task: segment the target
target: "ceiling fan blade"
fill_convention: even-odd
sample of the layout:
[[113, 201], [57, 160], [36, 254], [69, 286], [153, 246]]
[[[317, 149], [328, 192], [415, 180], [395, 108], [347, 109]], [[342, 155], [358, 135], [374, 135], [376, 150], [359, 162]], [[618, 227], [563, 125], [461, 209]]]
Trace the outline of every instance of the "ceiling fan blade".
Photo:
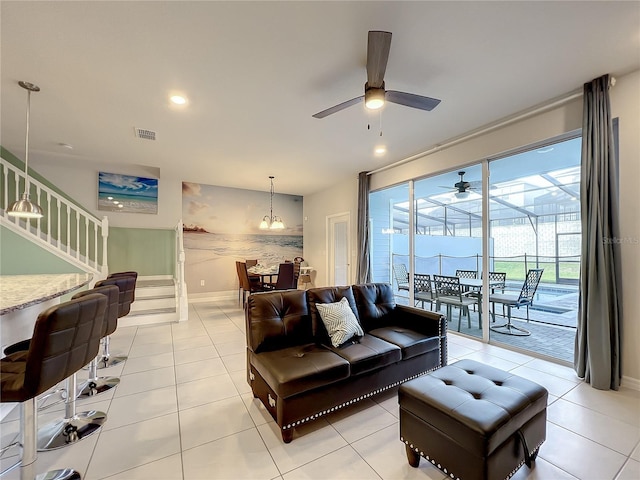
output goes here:
[[381, 88], [383, 84], [390, 48], [392, 34], [390, 32], [376, 31], [368, 31], [368, 38], [367, 61], [367, 83], [370, 88]]
[[327, 116], [347, 108], [358, 103], [364, 99], [364, 95], [357, 97], [350, 100], [344, 102], [312, 115], [315, 118], [321, 119]]
[[418, 109], [430, 111], [436, 107], [442, 100], [403, 92], [387, 90], [385, 97], [387, 101], [398, 104]]

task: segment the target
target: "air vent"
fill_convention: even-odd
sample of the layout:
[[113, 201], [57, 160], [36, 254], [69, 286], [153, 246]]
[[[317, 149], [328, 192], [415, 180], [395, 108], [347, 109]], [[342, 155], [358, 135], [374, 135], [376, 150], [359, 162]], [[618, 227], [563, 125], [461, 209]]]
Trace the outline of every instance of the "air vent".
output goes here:
[[135, 128], [135, 134], [137, 138], [151, 140], [155, 141], [156, 139], [156, 132], [147, 129]]

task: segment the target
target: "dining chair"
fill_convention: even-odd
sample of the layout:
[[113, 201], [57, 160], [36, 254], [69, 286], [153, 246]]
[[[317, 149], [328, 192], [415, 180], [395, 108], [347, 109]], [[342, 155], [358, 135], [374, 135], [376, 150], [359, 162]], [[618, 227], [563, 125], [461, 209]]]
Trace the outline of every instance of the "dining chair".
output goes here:
[[464, 278], [477, 279], [477, 271], [466, 270], [462, 270], [458, 269], [456, 272], [455, 276], [460, 278]]
[[507, 307], [507, 323], [499, 326], [492, 326], [490, 330], [500, 333], [519, 336], [526, 336], [530, 335], [530, 331], [516, 326], [511, 323], [511, 313], [512, 307], [520, 308], [522, 306], [526, 306], [527, 314], [527, 322], [529, 322], [529, 306], [533, 303], [535, 294], [541, 279], [544, 269], [529, 269], [521, 290], [519, 295], [494, 294], [489, 296], [489, 301], [493, 307], [491, 312], [493, 321], [495, 323], [495, 304], [499, 303]]
[[[491, 294], [495, 293], [496, 290], [500, 290], [503, 294], [506, 287], [506, 282], [507, 272], [489, 272], [489, 279], [491, 283]], [[483, 278], [483, 273], [480, 277]]]
[[[454, 276], [433, 275], [436, 296], [435, 300], [436, 304], [436, 310], [439, 310], [441, 304], [445, 304], [447, 308], [447, 317], [449, 321], [451, 317], [452, 306], [459, 308], [458, 332], [460, 331], [462, 314], [467, 315], [468, 324], [468, 328], [471, 328], [469, 306], [478, 304], [478, 297], [465, 296], [459, 277]], [[481, 317], [479, 314], [479, 328], [482, 328], [481, 321]]]
[[[477, 271], [466, 270], [462, 270], [458, 269], [455, 274], [456, 277], [460, 278], [477, 279]], [[471, 289], [467, 286], [462, 285], [463, 292], [467, 292]]]
[[424, 310], [424, 303], [429, 302], [430, 307], [432, 310], [435, 297], [431, 282], [431, 276], [428, 274], [420, 274], [416, 273], [414, 276], [414, 300], [417, 305], [417, 302], [421, 302], [422, 307]]
[[253, 259], [251, 260], [247, 260], [245, 261], [247, 268], [249, 268], [258, 264], [258, 260], [257, 259]]
[[392, 268], [395, 280], [397, 281], [398, 290], [404, 290], [409, 291], [409, 276], [406, 265], [402, 263], [396, 263], [398, 264], [393, 264]]
[[304, 262], [304, 258], [298, 256], [293, 259], [294, 267], [294, 284], [297, 287], [300, 274], [301, 263]]
[[246, 303], [246, 297], [247, 293], [251, 294], [252, 293], [265, 291], [264, 285], [260, 282], [256, 282], [251, 280], [248, 273], [247, 268], [247, 264], [244, 262], [237, 262], [238, 274], [242, 290], [242, 301], [244, 306]]
[[269, 283], [264, 285], [265, 289], [274, 290], [281, 290], [294, 289], [297, 287], [294, 283], [294, 264], [290, 262], [280, 263], [279, 267], [277, 279], [275, 283]]

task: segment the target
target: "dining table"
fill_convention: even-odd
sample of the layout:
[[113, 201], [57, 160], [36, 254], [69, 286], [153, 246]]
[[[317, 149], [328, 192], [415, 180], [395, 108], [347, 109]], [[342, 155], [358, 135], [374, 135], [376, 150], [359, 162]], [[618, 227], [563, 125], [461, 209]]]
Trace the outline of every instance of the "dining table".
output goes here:
[[[259, 276], [262, 283], [273, 283], [273, 276], [277, 276], [279, 271], [279, 264], [268, 264], [266, 265], [258, 263], [258, 264], [248, 268], [247, 271], [249, 275], [254, 277]], [[267, 276], [269, 279], [267, 282]]]

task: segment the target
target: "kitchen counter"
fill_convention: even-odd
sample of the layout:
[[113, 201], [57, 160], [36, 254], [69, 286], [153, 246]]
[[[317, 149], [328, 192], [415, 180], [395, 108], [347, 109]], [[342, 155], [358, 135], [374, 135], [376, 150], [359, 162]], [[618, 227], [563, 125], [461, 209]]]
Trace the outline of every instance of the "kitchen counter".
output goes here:
[[88, 284], [93, 279], [91, 274], [81, 273], [77, 274], [45, 274], [23, 275], [8, 275], [0, 276], [0, 316], [51, 300], [78, 289]]

